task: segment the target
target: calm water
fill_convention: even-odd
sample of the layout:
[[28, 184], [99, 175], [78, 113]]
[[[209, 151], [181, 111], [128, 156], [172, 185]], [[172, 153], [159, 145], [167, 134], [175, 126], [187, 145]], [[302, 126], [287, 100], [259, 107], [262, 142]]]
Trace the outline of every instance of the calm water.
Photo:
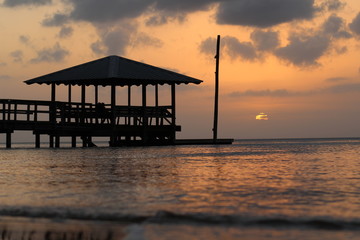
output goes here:
[[305, 139], [301, 140], [280, 140], [236, 141], [233, 145], [215, 146], [181, 146], [137, 148], [45, 149], [0, 149], [0, 218], [5, 225], [9, 218], [20, 217], [28, 221], [35, 221], [60, 222], [70, 225], [73, 220], [93, 221], [97, 227], [104, 229], [111, 226], [116, 229], [120, 223], [127, 222], [127, 226], [120, 228], [124, 235], [116, 239], [320, 239], [360, 239], [360, 139]]

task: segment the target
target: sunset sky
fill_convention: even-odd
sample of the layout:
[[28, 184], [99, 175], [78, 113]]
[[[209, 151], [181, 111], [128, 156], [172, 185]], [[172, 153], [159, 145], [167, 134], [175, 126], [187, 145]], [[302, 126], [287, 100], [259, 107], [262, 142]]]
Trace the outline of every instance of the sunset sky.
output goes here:
[[[117, 55], [171, 70], [203, 80], [202, 85], [180, 86], [177, 92], [177, 122], [183, 129], [178, 138], [203, 138], [212, 136], [212, 130], [216, 36], [221, 34], [219, 137], [230, 138], [281, 138], [314, 137], [360, 137], [360, 0], [160, 0], [0, 0], [0, 28], [1, 34], [0, 57], [0, 98], [38, 99], [49, 100], [50, 86], [27, 86], [22, 81], [109, 55]], [[268, 120], [255, 120], [259, 113], [267, 114]], [[66, 89], [59, 89], [60, 98], [65, 96]], [[106, 89], [101, 92], [104, 99], [109, 93]], [[122, 90], [119, 88], [119, 100], [120, 104]]]

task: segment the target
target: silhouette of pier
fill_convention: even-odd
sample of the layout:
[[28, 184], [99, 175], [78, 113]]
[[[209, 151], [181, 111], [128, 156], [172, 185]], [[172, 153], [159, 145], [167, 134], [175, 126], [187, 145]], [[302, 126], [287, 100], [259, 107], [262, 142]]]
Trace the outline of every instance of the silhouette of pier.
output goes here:
[[[11, 148], [11, 137], [13, 132], [19, 130], [32, 131], [35, 136], [35, 146], [40, 148], [40, 140], [43, 135], [49, 136], [49, 147], [59, 147], [61, 137], [71, 137], [74, 148], [79, 137], [84, 147], [93, 146], [92, 137], [109, 137], [109, 146], [134, 145], [167, 145], [175, 143], [175, 133], [182, 128], [176, 124], [175, 110], [176, 106], [176, 86], [180, 84], [201, 84], [200, 80], [163, 69], [117, 56], [110, 56], [26, 81], [25, 84], [46, 84], [50, 86], [51, 96], [51, 101], [16, 100], [12, 99], [0, 99], [0, 133], [6, 133], [6, 147]], [[170, 99], [171, 104], [167, 106], [159, 106], [159, 86], [164, 87], [169, 85], [171, 90]], [[116, 100], [116, 87], [128, 87], [128, 99], [127, 105], [117, 105]], [[59, 84], [68, 86], [68, 102], [56, 101], [56, 88]], [[98, 101], [98, 86], [110, 88], [111, 95], [108, 103], [102, 103]], [[131, 86], [141, 86], [141, 106], [132, 105]], [[151, 86], [155, 92], [155, 106], [147, 106], [147, 91]], [[81, 102], [72, 102], [72, 90], [75, 86], [81, 88]], [[89, 87], [95, 88], [95, 98], [93, 102], [86, 102], [86, 92]]]
[[[13, 131], [32, 131], [35, 137], [35, 147], [39, 149], [42, 136], [49, 136], [49, 147], [60, 147], [61, 137], [71, 137], [71, 146], [76, 148], [77, 140], [81, 139], [83, 147], [94, 147], [93, 137], [109, 137], [109, 146], [138, 145], [169, 145], [176, 144], [176, 132], [181, 130], [181, 126], [176, 124], [176, 86], [180, 84], [199, 84], [203, 81], [194, 78], [118, 56], [110, 56], [25, 81], [27, 85], [38, 84], [46, 84], [50, 86], [50, 101], [6, 99], [0, 99], [0, 133], [6, 134], [6, 147], [11, 148]], [[159, 104], [159, 87], [170, 87], [170, 104], [163, 106]], [[127, 88], [127, 105], [118, 105], [116, 101], [117, 87]], [[56, 94], [56, 87], [63, 84], [68, 87], [67, 101], [57, 101]], [[99, 102], [99, 86], [110, 88], [110, 97], [107, 103]], [[140, 106], [132, 105], [132, 86], [141, 87]], [[81, 101], [75, 103], [72, 99], [72, 92], [75, 87], [81, 88]], [[147, 93], [151, 87], [154, 92], [154, 105], [150, 106], [147, 101]], [[87, 102], [86, 94], [90, 87], [95, 96], [92, 102]], [[178, 144], [195, 144], [194, 141], [183, 140]], [[218, 143], [225, 143], [220, 139]], [[201, 144], [198, 140], [196, 144]]]

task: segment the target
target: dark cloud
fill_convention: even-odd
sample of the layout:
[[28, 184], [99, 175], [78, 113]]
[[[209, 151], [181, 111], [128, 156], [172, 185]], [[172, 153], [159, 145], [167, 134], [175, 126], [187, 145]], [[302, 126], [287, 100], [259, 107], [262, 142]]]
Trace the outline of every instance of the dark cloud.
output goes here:
[[147, 0], [109, 0], [105, 2], [97, 0], [70, 0], [73, 6], [73, 10], [70, 15], [72, 19], [76, 20], [80, 20], [87, 21], [92, 23], [96, 23], [111, 22], [123, 19], [130, 18], [134, 18], [139, 16], [147, 10], [153, 3], [153, 1]]
[[46, 48], [41, 50], [37, 52], [37, 57], [30, 60], [31, 63], [50, 62], [60, 62], [64, 60], [67, 55], [69, 55], [69, 52], [61, 47], [57, 42], [52, 48]]
[[[222, 39], [222, 47], [225, 51], [224, 52], [232, 58], [239, 57], [246, 60], [261, 60], [264, 56], [264, 52], [272, 54], [288, 63], [289, 63], [301, 68], [306, 67], [320, 66], [319, 59], [327, 53], [343, 54], [348, 50], [346, 46], [342, 46], [338, 44], [337, 40], [342, 39], [348, 39], [352, 37], [347, 28], [345, 20], [337, 15], [333, 14], [326, 19], [323, 24], [316, 29], [303, 29], [297, 32], [290, 33], [287, 45], [281, 47], [279, 33], [269, 30], [268, 31], [257, 29], [250, 34], [251, 42], [240, 42], [237, 38], [228, 36]], [[209, 38], [200, 43], [200, 52], [207, 54], [214, 54], [214, 50], [216, 43], [215, 38]]]
[[349, 24], [349, 28], [355, 33], [359, 35], [360, 35], [360, 13], [358, 13], [358, 14], [352, 22], [352, 23]]
[[100, 39], [92, 44], [91, 48], [93, 52], [99, 55], [114, 55], [118, 54], [121, 55], [125, 54], [125, 50], [127, 46], [131, 43], [131, 39], [134, 34], [136, 34], [136, 25], [133, 25], [130, 23], [126, 24], [120, 25], [114, 28], [107, 29], [106, 27], [98, 27], [98, 34]]
[[321, 5], [322, 9], [324, 9], [326, 11], [336, 11], [342, 9], [346, 4], [345, 2], [338, 0], [328, 0], [324, 2]]
[[280, 58], [297, 66], [304, 67], [319, 65], [318, 59], [324, 55], [329, 48], [331, 43], [330, 39], [326, 37], [320, 35], [306, 36], [301, 36], [294, 33], [289, 39], [289, 43], [287, 46], [279, 48], [275, 50], [275, 55]]
[[186, 13], [198, 11], [203, 10], [207, 10], [211, 5], [212, 4], [217, 2], [221, 2], [221, 0], [180, 0], [182, 1], [174, 0], [154, 0], [154, 8], [161, 11]]
[[257, 53], [255, 48], [251, 42], [241, 42], [236, 38], [228, 36], [227, 36], [222, 39], [226, 53], [232, 58], [234, 59], [239, 57], [245, 60], [247, 60], [252, 61], [257, 59], [258, 57]]
[[156, 15], [152, 16], [146, 20], [146, 25], [149, 26], [158, 26], [166, 24], [169, 22], [170, 16], [160, 15]]
[[[216, 46], [217, 42], [216, 38], [208, 37], [210, 38], [208, 38], [200, 43], [199, 48], [200, 52], [209, 55], [214, 55], [215, 57], [216, 51]], [[222, 45], [223, 47], [223, 44]]]
[[46, 18], [42, 21], [42, 25], [48, 27], [53, 27], [62, 26], [68, 22], [69, 20], [69, 16], [65, 14], [59, 13], [57, 13], [52, 16], [50, 16]]
[[314, 30], [310, 35], [307, 33], [312, 31], [294, 33], [290, 35], [288, 45], [277, 49], [274, 52], [277, 57], [295, 65], [301, 67], [315, 66], [320, 65], [318, 61], [319, 59], [333, 48], [337, 54], [341, 54], [347, 51], [347, 47], [339, 47], [333, 46], [334, 42], [338, 39], [347, 39], [353, 36], [347, 31], [346, 27], [345, 20], [335, 15], [331, 15], [321, 26], [318, 30]]
[[255, 47], [260, 51], [267, 51], [272, 50], [278, 47], [280, 43], [279, 36], [278, 32], [268, 31], [256, 30], [251, 34], [251, 38], [254, 43]]
[[36, 6], [44, 5], [52, 3], [52, 0], [4, 0], [3, 5], [9, 7], [13, 7], [25, 5], [38, 5]]
[[[233, 59], [240, 58], [244, 60], [253, 61], [257, 59], [259, 57], [257, 53], [256, 49], [252, 43], [250, 42], [242, 42], [237, 39], [237, 38], [230, 36], [226, 36], [221, 38], [221, 54], [225, 54]], [[200, 43], [199, 48], [200, 52], [209, 55], [214, 55], [215, 57], [216, 51], [216, 42], [217, 42], [216, 38], [208, 38]]]
[[0, 62], [0, 67], [3, 67], [7, 65], [8, 64], [4, 62]]
[[71, 27], [65, 26], [61, 28], [58, 36], [61, 38], [66, 38], [71, 36], [73, 32], [73, 28]]
[[160, 14], [154, 15], [148, 18], [145, 23], [148, 26], [160, 26], [168, 23], [174, 21], [180, 22], [181, 23], [185, 21], [185, 15], [181, 14], [176, 15], [164, 13]]
[[22, 62], [23, 60], [23, 52], [21, 50], [17, 50], [10, 53], [11, 58], [12, 57], [14, 62]]
[[345, 20], [340, 17], [339, 17], [336, 15], [331, 15], [324, 23], [322, 27], [323, 33], [326, 34], [330, 35], [335, 38], [351, 38], [352, 36], [346, 29], [346, 27]]
[[294, 20], [312, 19], [316, 10], [314, 3], [314, 0], [239, 0], [235, 1], [225, 1], [221, 2], [216, 16], [218, 23], [223, 24], [250, 26], [264, 28], [274, 26], [283, 23], [290, 22]]

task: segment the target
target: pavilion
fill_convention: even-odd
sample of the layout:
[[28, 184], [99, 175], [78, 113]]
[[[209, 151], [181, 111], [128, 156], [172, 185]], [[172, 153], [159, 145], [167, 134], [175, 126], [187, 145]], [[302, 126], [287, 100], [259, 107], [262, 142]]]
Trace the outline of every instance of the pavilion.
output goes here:
[[[93, 146], [92, 137], [109, 137], [109, 146], [136, 145], [170, 145], [175, 143], [177, 131], [181, 131], [181, 126], [176, 125], [176, 86], [180, 84], [199, 84], [203, 81], [194, 78], [139, 62], [117, 56], [110, 56], [42, 76], [25, 81], [26, 84], [45, 84], [50, 85], [51, 95], [51, 101], [12, 100], [0, 100], [0, 131], [7, 134], [7, 147], [11, 147], [11, 133], [15, 130], [32, 130], [36, 137], [35, 141], [36, 147], [40, 147], [40, 135], [49, 135], [50, 147], [60, 147], [60, 137], [72, 137], [72, 147], [76, 147], [77, 137], [81, 138], [84, 147]], [[169, 85], [171, 89], [170, 100], [171, 104], [167, 106], [159, 106], [159, 87], [163, 85]], [[116, 87], [127, 87], [127, 105], [118, 105], [116, 101]], [[132, 86], [141, 86], [141, 106], [132, 105]], [[67, 101], [57, 101], [56, 92], [58, 85], [64, 85], [68, 87]], [[111, 88], [108, 103], [99, 102], [99, 86]], [[147, 92], [150, 85], [154, 86], [155, 106], [147, 106]], [[74, 87], [81, 87], [81, 101], [75, 103], [72, 99], [72, 92]], [[94, 102], [87, 102], [86, 92], [91, 87], [95, 94]]]

